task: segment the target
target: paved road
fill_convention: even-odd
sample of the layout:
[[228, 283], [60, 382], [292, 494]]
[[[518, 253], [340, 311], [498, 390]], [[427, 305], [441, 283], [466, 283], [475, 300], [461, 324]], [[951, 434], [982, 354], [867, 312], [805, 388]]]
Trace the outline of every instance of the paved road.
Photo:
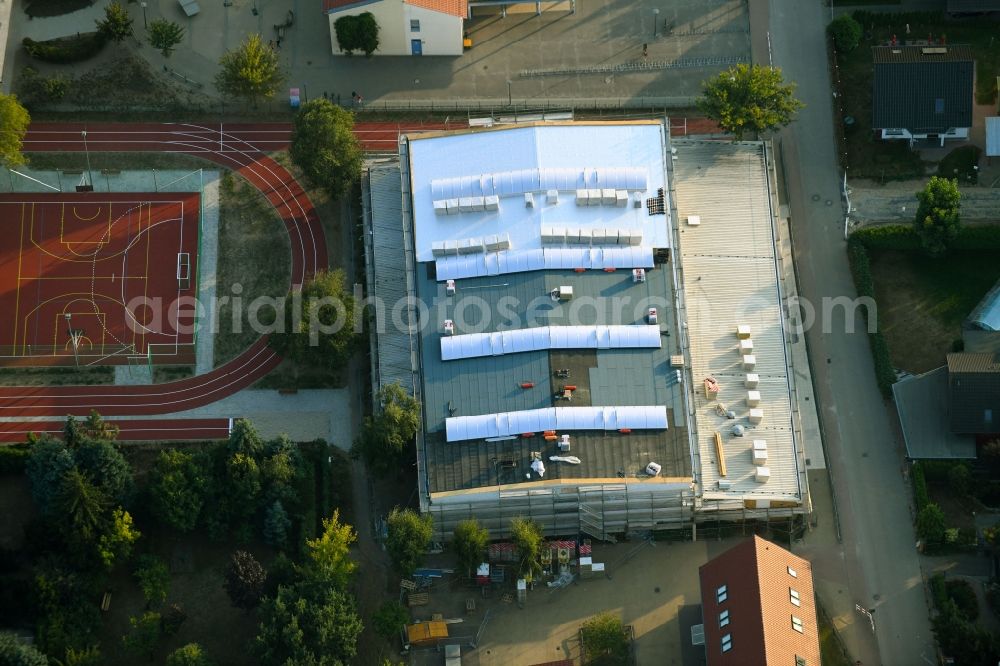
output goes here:
[[[908, 502], [909, 496], [901, 474], [901, 460], [885, 406], [876, 387], [867, 337], [862, 330], [845, 333], [843, 312], [838, 310], [830, 319], [830, 334], [815, 325], [807, 336], [835, 494], [841, 519], [844, 564], [853, 601], [875, 610], [878, 658], [860, 630], [865, 621], [857, 615], [850, 634], [854, 657], [866, 663], [906, 666], [933, 663], [934, 650]], [[823, 298], [855, 294], [846, 259], [831, 106], [831, 92], [824, 46], [824, 29], [830, 10], [818, 1], [771, 0], [769, 23], [774, 64], [783, 68], [788, 79], [798, 82], [798, 95], [808, 105], [797, 122], [780, 134], [786, 170], [800, 293], [817, 304]]]

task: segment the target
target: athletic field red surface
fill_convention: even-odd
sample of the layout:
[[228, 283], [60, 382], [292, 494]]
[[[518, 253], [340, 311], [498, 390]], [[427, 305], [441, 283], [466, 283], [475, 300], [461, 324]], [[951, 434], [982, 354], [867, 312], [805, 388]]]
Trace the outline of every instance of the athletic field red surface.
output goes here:
[[9, 315], [0, 325], [0, 365], [19, 365], [92, 364], [129, 362], [129, 357], [146, 356], [149, 345], [172, 349], [179, 345], [189, 347], [193, 340], [193, 317], [177, 316], [179, 297], [196, 295], [199, 206], [198, 193], [116, 194], [102, 193], [0, 194], [0, 220], [5, 232], [0, 235], [0, 309]]

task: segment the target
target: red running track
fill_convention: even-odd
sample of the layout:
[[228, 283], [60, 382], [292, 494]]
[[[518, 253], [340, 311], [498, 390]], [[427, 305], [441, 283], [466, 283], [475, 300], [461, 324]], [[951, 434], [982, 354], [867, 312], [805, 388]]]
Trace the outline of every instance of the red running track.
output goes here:
[[[199, 156], [239, 172], [268, 198], [283, 220], [292, 242], [292, 283], [300, 284], [307, 276], [328, 265], [324, 234], [310, 200], [289, 172], [265, 154], [288, 147], [291, 126], [287, 124], [224, 124], [210, 126], [193, 124], [35, 123], [30, 126], [23, 145], [26, 152], [82, 152], [85, 147], [82, 131], [86, 131], [86, 149], [97, 151], [177, 152]], [[0, 417], [86, 415], [93, 409], [109, 416], [165, 414], [208, 404], [248, 387], [272, 369], [281, 361], [262, 338], [234, 360], [203, 375], [160, 385], [120, 387], [110, 386], [0, 387]], [[398, 135], [404, 131], [446, 129], [445, 123], [358, 123], [355, 130], [367, 151], [394, 151]]]
[[[288, 147], [291, 126], [287, 124], [226, 124], [215, 126], [161, 123], [133, 124], [107, 123], [34, 123], [24, 139], [25, 152], [133, 151], [146, 152], [172, 152], [196, 155], [238, 172], [267, 197], [282, 219], [290, 236], [292, 253], [292, 283], [299, 284], [316, 271], [328, 266], [325, 237], [311, 201], [290, 173], [266, 154]], [[207, 405], [251, 385], [280, 363], [280, 357], [269, 348], [265, 338], [261, 338], [240, 356], [206, 374], [164, 384], [125, 387], [107, 386], [0, 387], [0, 417], [87, 415], [92, 409], [109, 416], [165, 414]], [[419, 129], [444, 129], [445, 124], [360, 123], [356, 128], [367, 150], [388, 150], [395, 146], [399, 133]]]
[[[225, 439], [229, 436], [230, 419], [220, 418], [218, 419], [126, 420], [113, 420], [108, 423], [119, 428], [118, 441], [204, 440]], [[61, 421], [32, 421], [28, 422], [0, 422], [0, 443], [17, 443], [26, 441], [28, 433], [55, 435], [62, 435], [65, 423]]]

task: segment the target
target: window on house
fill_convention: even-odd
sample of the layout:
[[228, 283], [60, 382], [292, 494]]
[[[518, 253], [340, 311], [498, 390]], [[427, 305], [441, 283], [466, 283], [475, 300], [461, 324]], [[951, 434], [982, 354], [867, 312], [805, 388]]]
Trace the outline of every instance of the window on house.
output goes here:
[[724, 654], [732, 649], [732, 641], [731, 634], [725, 634], [721, 640], [721, 649]]
[[795, 661], [795, 666], [807, 666], [807, 662], [805, 658], [801, 656], [797, 655], [796, 654]]
[[794, 578], [797, 578], [797, 571], [791, 567], [789, 566], [788, 565], [787, 570], [787, 571], [790, 576]]
[[418, 20], [411, 20], [410, 23], [410, 28], [411, 32], [420, 32], [420, 21]]
[[719, 624], [720, 628], [727, 626], [730, 622], [729, 614], [729, 610], [725, 610], [719, 614]]
[[793, 605], [797, 607], [801, 606], [800, 597], [798, 591], [792, 588], [789, 588], [790, 600]]
[[717, 603], [722, 603], [726, 601], [728, 597], [728, 592], [727, 585], [721, 585], [717, 590]]
[[935, 114], [944, 114], [944, 98], [935, 98]]
[[798, 617], [793, 615], [791, 618], [792, 628], [796, 631], [800, 633], [804, 633], [802, 619]]

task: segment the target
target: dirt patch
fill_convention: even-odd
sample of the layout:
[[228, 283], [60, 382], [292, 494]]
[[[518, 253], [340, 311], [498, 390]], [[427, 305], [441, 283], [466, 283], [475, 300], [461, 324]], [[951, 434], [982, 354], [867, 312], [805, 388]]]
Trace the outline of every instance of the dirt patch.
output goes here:
[[[149, 531], [143, 538], [144, 551], [157, 555], [172, 564], [170, 591], [164, 604], [154, 609], [161, 613], [172, 604], [178, 604], [187, 617], [177, 634], [162, 640], [151, 663], [163, 663], [167, 654], [190, 641], [199, 643], [219, 666], [234, 666], [248, 663], [248, 655], [258, 628], [257, 613], [233, 608], [223, 588], [224, 572], [232, 552], [239, 547], [248, 550], [267, 568], [273, 558], [270, 549], [257, 544], [243, 546], [227, 543], [216, 543], [198, 535], [180, 537], [164, 531]], [[127, 631], [130, 617], [141, 615], [145, 610], [145, 602], [129, 568], [117, 571], [108, 583], [112, 593], [111, 609], [105, 616], [101, 635], [102, 653], [108, 666], [134, 666], [136, 659], [123, 650], [121, 638]]]
[[975, 509], [975, 501], [969, 498], [957, 497], [954, 491], [945, 487], [929, 484], [928, 491], [931, 501], [938, 504], [944, 513], [946, 525], [950, 528], [963, 528], [972, 529], [976, 526], [972, 513]]
[[874, 279], [878, 309], [878, 324], [887, 339], [894, 367], [914, 373], [922, 373], [943, 365], [954, 341], [961, 337], [961, 323], [1000, 277], [1000, 266], [992, 252], [954, 252], [941, 259], [931, 259], [918, 252], [872, 251], [871, 268]]

